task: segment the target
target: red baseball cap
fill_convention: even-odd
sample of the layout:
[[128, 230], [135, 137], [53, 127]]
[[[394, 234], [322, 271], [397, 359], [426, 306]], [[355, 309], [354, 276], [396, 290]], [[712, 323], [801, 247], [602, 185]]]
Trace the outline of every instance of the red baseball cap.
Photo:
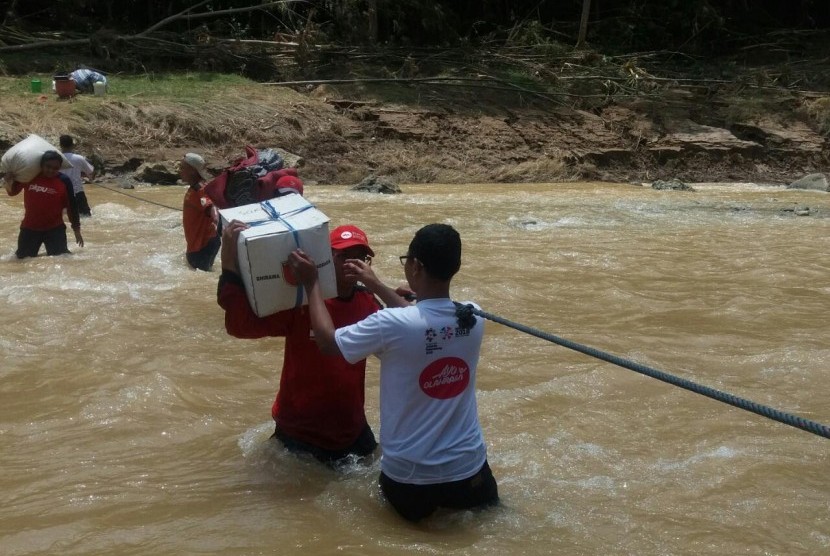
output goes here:
[[276, 182], [276, 188], [279, 194], [282, 195], [290, 193], [297, 193], [301, 195], [303, 194], [303, 182], [298, 177], [290, 175], [283, 175]]
[[374, 252], [369, 245], [367, 236], [361, 229], [353, 225], [343, 225], [336, 228], [330, 232], [330, 240], [332, 249], [342, 250], [354, 246], [364, 246], [368, 251], [369, 255], [374, 256]]

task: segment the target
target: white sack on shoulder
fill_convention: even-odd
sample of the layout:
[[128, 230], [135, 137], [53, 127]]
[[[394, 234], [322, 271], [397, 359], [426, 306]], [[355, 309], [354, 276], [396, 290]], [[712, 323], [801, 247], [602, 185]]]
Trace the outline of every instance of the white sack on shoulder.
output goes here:
[[45, 152], [51, 150], [60, 153], [63, 160], [61, 168], [67, 169], [72, 167], [71, 163], [64, 157], [60, 150], [38, 135], [32, 134], [25, 139], [12, 146], [0, 159], [0, 172], [10, 174], [16, 182], [27, 183], [31, 181], [40, 173], [41, 157]]

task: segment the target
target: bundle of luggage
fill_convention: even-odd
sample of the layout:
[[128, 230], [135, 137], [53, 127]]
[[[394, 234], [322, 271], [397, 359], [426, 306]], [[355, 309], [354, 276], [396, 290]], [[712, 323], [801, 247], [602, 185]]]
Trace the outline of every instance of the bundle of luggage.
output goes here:
[[303, 195], [303, 182], [299, 179], [296, 168], [284, 168], [284, 160], [277, 152], [271, 149], [258, 150], [250, 146], [245, 146], [246, 156], [239, 159], [207, 183], [205, 190], [217, 208], [222, 209], [241, 206], [295, 193]]

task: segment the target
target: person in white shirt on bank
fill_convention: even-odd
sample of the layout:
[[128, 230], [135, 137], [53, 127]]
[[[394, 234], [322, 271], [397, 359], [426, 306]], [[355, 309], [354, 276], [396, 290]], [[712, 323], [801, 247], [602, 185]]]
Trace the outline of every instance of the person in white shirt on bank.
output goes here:
[[59, 139], [60, 148], [65, 158], [69, 161], [72, 167], [63, 171], [71, 180], [74, 190], [77, 207], [80, 216], [91, 217], [91, 210], [84, 189], [83, 177], [85, 176], [91, 181], [95, 179], [96, 171], [86, 158], [81, 155], [74, 152], [74, 141], [72, 137], [68, 135], [61, 135]]
[[373, 354], [380, 358], [380, 443], [382, 452], [380, 486], [386, 498], [401, 516], [410, 521], [417, 521], [431, 515], [437, 508], [468, 509], [489, 506], [498, 503], [497, 483], [488, 465], [485, 445], [478, 416], [475, 394], [476, 371], [480, 353], [484, 324], [465, 304], [455, 304], [450, 297], [450, 281], [459, 269], [461, 260], [461, 240], [456, 230], [446, 224], [431, 224], [420, 229], [410, 243], [407, 254], [400, 257], [409, 286], [417, 296], [417, 304], [408, 307], [384, 309], [352, 325], [336, 329], [327, 311], [319, 288], [315, 263], [299, 248], [290, 255], [289, 262], [308, 295], [310, 316], [316, 342], [323, 353], [342, 356], [352, 363]]

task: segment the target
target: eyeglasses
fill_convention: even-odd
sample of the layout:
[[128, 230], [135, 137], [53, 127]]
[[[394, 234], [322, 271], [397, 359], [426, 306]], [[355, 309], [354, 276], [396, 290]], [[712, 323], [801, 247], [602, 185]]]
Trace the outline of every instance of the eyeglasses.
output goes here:
[[407, 254], [405, 255], [399, 256], [399, 259], [402, 266], [405, 266], [407, 261], [411, 258], [411, 255]]

